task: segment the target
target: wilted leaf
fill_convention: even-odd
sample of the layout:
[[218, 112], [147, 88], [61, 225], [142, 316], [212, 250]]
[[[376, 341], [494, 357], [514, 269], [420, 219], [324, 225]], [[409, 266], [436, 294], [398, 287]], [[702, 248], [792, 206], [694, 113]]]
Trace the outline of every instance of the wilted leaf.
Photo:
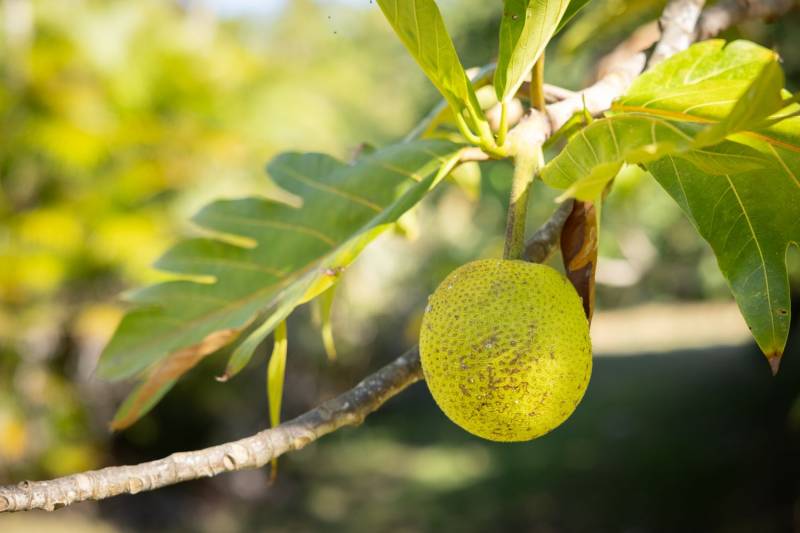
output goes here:
[[562, 228], [560, 242], [563, 262], [566, 274], [578, 293], [582, 300], [587, 319], [591, 322], [594, 308], [595, 294], [595, 274], [597, 265], [598, 245], [598, 225], [597, 214], [594, 203], [590, 202], [575, 201], [571, 212]]
[[205, 357], [231, 342], [239, 334], [238, 330], [232, 329], [215, 331], [199, 343], [171, 354], [165, 359], [153, 367], [148, 373], [143, 383], [138, 386], [126, 399], [118, 410], [110, 425], [112, 430], [121, 430], [131, 425], [150, 410], [172, 387], [182, 375], [198, 364]]
[[252, 350], [299, 304], [329, 288], [342, 268], [352, 262], [364, 246], [420, 200], [457, 163], [460, 147], [447, 141], [429, 140], [391, 146], [366, 156], [350, 166], [322, 154], [282, 154], [269, 165], [269, 172], [276, 183], [304, 200], [299, 209], [261, 198], [223, 200], [210, 204], [193, 218], [200, 228], [216, 233], [220, 238], [194, 238], [178, 243], [157, 262], [156, 267], [175, 273], [214, 280], [210, 283], [185, 280], [157, 284], [134, 293], [130, 299], [138, 306], [126, 315], [100, 360], [99, 374], [115, 380], [132, 376], [176, 353], [201, 351], [202, 342], [216, 331], [229, 331], [228, 343], [247, 327], [256, 326], [252, 333], [238, 346], [227, 369], [227, 376], [237, 373], [252, 356]]

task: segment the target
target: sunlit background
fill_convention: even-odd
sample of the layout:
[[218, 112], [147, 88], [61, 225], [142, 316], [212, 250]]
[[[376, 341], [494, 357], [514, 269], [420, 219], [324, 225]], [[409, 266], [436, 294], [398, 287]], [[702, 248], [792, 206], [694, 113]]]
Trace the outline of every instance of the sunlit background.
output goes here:
[[[164, 277], [148, 267], [177, 237], [193, 231], [186, 219], [209, 199], [264, 193], [264, 163], [283, 150], [323, 151], [347, 160], [364, 140], [378, 145], [402, 138], [437, 101], [435, 92], [397, 42], [373, 1], [255, 0], [0, 0], [0, 484], [62, 475], [89, 468], [147, 460], [244, 436], [268, 425], [264, 378], [267, 349], [234, 383], [216, 383], [226, 358], [211, 357], [192, 373], [149, 415], [123, 434], [110, 435], [106, 425], [130, 386], [105, 383], [92, 375], [97, 358], [123, 311], [119, 292]], [[583, 404], [561, 429], [529, 444], [499, 445], [472, 438], [446, 420], [419, 383], [357, 429], [342, 431], [282, 460], [278, 481], [271, 486], [265, 471], [245, 472], [62, 511], [0, 517], [0, 531], [501, 531], [788, 531], [800, 526], [800, 345], [796, 327], [780, 375], [775, 379], [749, 336], [712, 255], [673, 202], [648, 175], [632, 169], [618, 179], [603, 211], [597, 316], [593, 328], [595, 373]], [[289, 418], [344, 390], [415, 342], [424, 299], [450, 270], [476, 257], [500, 255], [510, 168], [494, 162], [460, 183], [446, 183], [422, 205], [404, 234], [384, 235], [349, 269], [333, 310], [339, 361], [328, 363], [311, 313], [302, 307], [291, 319], [284, 418]], [[635, 27], [656, 17], [664, 1], [595, 0], [548, 51], [547, 80], [576, 90], [592, 80], [596, 63]], [[494, 59], [501, 1], [440, 0], [465, 66], [483, 65]], [[799, 16], [795, 13], [771, 25], [751, 22], [726, 36], [751, 38], [782, 53], [791, 90], [800, 88]], [[541, 223], [553, 208], [554, 192], [537, 183], [530, 224]], [[790, 256], [794, 291], [800, 290], [800, 259]]]

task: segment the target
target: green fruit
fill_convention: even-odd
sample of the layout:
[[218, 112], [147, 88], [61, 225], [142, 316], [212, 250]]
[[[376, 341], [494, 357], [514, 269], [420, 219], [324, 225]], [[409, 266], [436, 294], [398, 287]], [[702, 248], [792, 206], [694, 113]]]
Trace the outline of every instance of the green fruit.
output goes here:
[[547, 266], [520, 261], [488, 259], [471, 262], [451, 272], [431, 296], [423, 318], [420, 339], [420, 354], [426, 381], [437, 404], [452, 421], [473, 434], [493, 441], [524, 441], [536, 438], [554, 429], [569, 417], [583, 396], [591, 374], [592, 362], [589, 329], [580, 298], [571, 284], [562, 274]]

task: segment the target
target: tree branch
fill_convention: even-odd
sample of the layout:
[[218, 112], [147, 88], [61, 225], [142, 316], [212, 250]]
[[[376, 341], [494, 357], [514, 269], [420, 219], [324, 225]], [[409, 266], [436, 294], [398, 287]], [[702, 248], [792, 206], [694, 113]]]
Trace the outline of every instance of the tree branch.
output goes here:
[[698, 21], [697, 36], [699, 40], [707, 39], [716, 36], [722, 31], [743, 21], [750, 19], [774, 19], [787, 13], [799, 4], [797, 0], [723, 0], [705, 10]]
[[568, 199], [560, 204], [558, 208], [547, 221], [526, 243], [524, 254], [524, 258], [529, 261], [539, 263], [545, 263], [555, 249], [559, 241], [562, 229], [573, 208], [574, 200]]
[[[369, 376], [349, 391], [290, 421], [243, 439], [196, 451], [176, 453], [162, 459], [136, 465], [112, 467], [77, 474], [48, 481], [29, 482], [0, 487], [0, 512], [42, 509], [50, 511], [81, 501], [103, 499], [122, 494], [132, 494], [198, 478], [215, 476], [221, 473], [261, 467], [281, 455], [301, 448], [323, 436], [344, 427], [357, 425], [391, 398], [423, 377], [417, 346]], [[787, 12], [796, 2], [784, 0], [723, 0], [702, 14], [697, 30], [687, 43], [685, 19], [675, 23], [679, 26], [672, 32], [672, 18], [662, 17], [662, 36], [656, 49], [679, 50], [691, 43], [698, 36], [711, 36], [747, 18], [771, 18]], [[565, 99], [546, 107], [553, 131], [561, 127], [572, 114], [586, 107], [593, 115], [606, 111], [614, 100], [623, 94], [646, 65], [640, 50], [608, 68], [607, 73], [596, 83], [577, 94], [561, 94]], [[563, 224], [571, 209], [571, 200], [561, 205], [549, 220], [527, 241], [525, 253], [528, 261], [544, 262], [557, 244]], [[478, 160], [486, 157], [465, 154], [465, 160]], [[687, 0], [673, 0], [669, 5], [682, 3]], [[676, 35], [677, 43], [666, 43]]]
[[665, 59], [688, 48], [695, 40], [696, 35], [695, 31], [698, 20], [706, 0], [671, 0], [664, 9], [658, 23], [661, 30], [661, 38], [649, 60], [648, 67], [651, 68]]
[[423, 377], [417, 348], [415, 347], [365, 379], [349, 391], [290, 421], [240, 440], [200, 450], [173, 454], [163, 459], [131, 466], [110, 467], [60, 478], [50, 481], [32, 482], [26, 481], [14, 486], [0, 487], [0, 512], [39, 509], [50, 511], [81, 501], [103, 499], [122, 494], [134, 494], [194, 479], [216, 476], [221, 473], [260, 467], [287, 452], [297, 450], [325, 435], [346, 426], [356, 426], [393, 396]]

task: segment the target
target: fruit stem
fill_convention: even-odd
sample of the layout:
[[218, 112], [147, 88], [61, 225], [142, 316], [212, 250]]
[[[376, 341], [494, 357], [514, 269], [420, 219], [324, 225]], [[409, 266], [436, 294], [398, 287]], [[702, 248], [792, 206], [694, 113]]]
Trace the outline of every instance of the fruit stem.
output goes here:
[[524, 252], [525, 229], [530, 188], [535, 175], [543, 164], [543, 155], [540, 145], [532, 149], [520, 150], [514, 156], [514, 169], [508, 213], [506, 231], [504, 258], [511, 260], [521, 259]]

